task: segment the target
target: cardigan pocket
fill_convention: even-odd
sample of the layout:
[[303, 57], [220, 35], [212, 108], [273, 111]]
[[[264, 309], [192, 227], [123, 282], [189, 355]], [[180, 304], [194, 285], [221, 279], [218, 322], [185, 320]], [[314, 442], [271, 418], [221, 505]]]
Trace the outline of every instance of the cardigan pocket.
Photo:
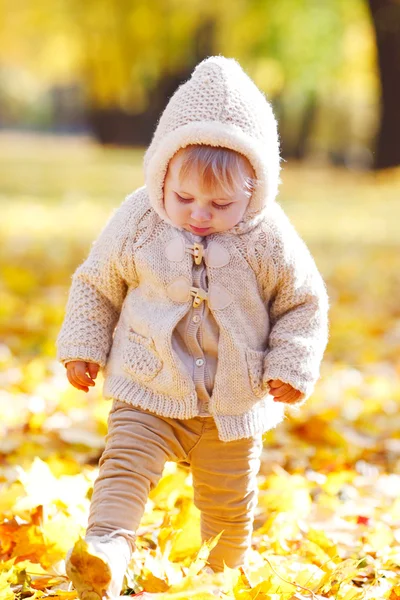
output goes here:
[[264, 351], [259, 351], [248, 348], [247, 347], [245, 352], [246, 356], [246, 360], [251, 389], [256, 396], [260, 398], [264, 397], [268, 394], [268, 390], [263, 387], [263, 367], [265, 355]]
[[126, 372], [143, 382], [149, 382], [157, 375], [162, 368], [163, 364], [162, 360], [157, 352], [152, 338], [148, 338], [139, 334], [130, 328], [128, 333], [128, 337], [123, 348], [122, 355], [123, 367]]

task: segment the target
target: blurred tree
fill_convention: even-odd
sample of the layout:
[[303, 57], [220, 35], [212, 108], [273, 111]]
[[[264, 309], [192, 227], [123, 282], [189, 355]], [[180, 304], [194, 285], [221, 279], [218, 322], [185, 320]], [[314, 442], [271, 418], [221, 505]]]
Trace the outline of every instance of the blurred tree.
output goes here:
[[[40, 85], [72, 87], [78, 83], [83, 89], [87, 117], [100, 142], [146, 144], [150, 139], [154, 126], [168, 99], [179, 84], [188, 77], [195, 64], [208, 55], [220, 53], [236, 57], [274, 104], [278, 115], [284, 155], [300, 158], [312, 151], [346, 156], [356, 135], [364, 145], [368, 142], [370, 112], [360, 110], [361, 103], [372, 104], [375, 92], [372, 66], [368, 12], [365, 0], [244, 0], [190, 0], [184, 5], [178, 0], [36, 0], [0, 0], [0, 84], [20, 97], [20, 105], [27, 98], [40, 98]], [[8, 92], [7, 105], [16, 105], [14, 97]], [[0, 92], [0, 120], [2, 98]]]
[[179, 84], [187, 78], [197, 62], [208, 55], [220, 52], [225, 55], [237, 57], [249, 73], [274, 103], [279, 116], [283, 151], [285, 155], [301, 158], [308, 152], [307, 144], [315, 124], [318, 108], [324, 92], [339, 75], [343, 64], [342, 34], [355, 12], [346, 9], [347, 0], [332, 0], [322, 3], [312, 0], [242, 0], [233, 4], [229, 1], [190, 0], [183, 12], [177, 0], [138, 0], [132, 3], [125, 0], [91, 0], [83, 5], [75, 0], [74, 25], [80, 28], [78, 38], [82, 40], [82, 72], [86, 87], [89, 119], [101, 142], [128, 143], [148, 143], [156, 122], [168, 99]]
[[375, 162], [376, 169], [400, 165], [400, 30], [400, 4], [398, 0], [368, 0], [375, 29], [381, 82], [381, 114], [380, 127], [377, 139]]
[[226, 46], [233, 47], [237, 55], [243, 57], [250, 73], [261, 89], [265, 90], [274, 103], [279, 121], [283, 154], [287, 157], [303, 158], [307, 152], [307, 144], [315, 124], [319, 107], [324, 95], [324, 90], [329, 89], [333, 81], [338, 78], [343, 64], [343, 34], [352, 14], [342, 13], [343, 0], [330, 0], [323, 2], [312, 0], [249, 0], [242, 5], [242, 14], [238, 15], [233, 9], [225, 17], [228, 21], [222, 42]]
[[284, 157], [300, 158], [312, 154], [326, 156], [338, 163], [368, 165], [369, 154], [367, 149], [375, 123], [372, 114], [376, 93], [375, 58], [372, 29], [365, 0], [279, 0], [248, 0], [234, 4], [224, 16], [225, 23], [220, 40], [221, 52], [227, 48], [240, 59], [261, 89], [273, 100], [278, 117]]
[[82, 40], [81, 57], [81, 70], [87, 93], [88, 119], [99, 140], [104, 143], [131, 144], [147, 144], [150, 140], [155, 124], [167, 101], [181, 82], [188, 78], [195, 65], [203, 58], [215, 52], [213, 20], [201, 8], [201, 0], [194, 0], [186, 5], [184, 10], [176, 0], [129, 1], [125, 0], [90, 0], [84, 4], [74, 0], [75, 9], [73, 13], [78, 38]]

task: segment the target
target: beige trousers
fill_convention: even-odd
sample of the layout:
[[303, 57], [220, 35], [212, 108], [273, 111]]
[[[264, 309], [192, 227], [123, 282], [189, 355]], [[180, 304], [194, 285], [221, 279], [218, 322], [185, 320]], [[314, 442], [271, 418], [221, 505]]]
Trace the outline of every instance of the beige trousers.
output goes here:
[[135, 534], [143, 514], [149, 491], [154, 488], [160, 479], [166, 461], [184, 462], [190, 465], [192, 474], [195, 506], [201, 511], [201, 536], [204, 541], [225, 530], [209, 557], [209, 564], [216, 571], [223, 571], [223, 563], [232, 568], [247, 565], [247, 552], [250, 546], [258, 488], [256, 477], [259, 470], [262, 445], [262, 436], [227, 442], [220, 441], [213, 417], [196, 417], [184, 420], [163, 417], [114, 399], [108, 419], [108, 430], [105, 449], [99, 461], [99, 473], [92, 496], [87, 535], [106, 535], [120, 528], [127, 531], [124, 535], [128, 540], [133, 551]]

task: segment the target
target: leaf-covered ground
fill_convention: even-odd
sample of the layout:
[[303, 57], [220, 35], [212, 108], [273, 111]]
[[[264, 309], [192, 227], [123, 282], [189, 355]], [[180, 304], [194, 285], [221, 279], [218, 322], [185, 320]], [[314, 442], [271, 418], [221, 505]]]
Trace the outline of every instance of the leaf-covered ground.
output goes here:
[[[148, 599], [221, 598], [276, 600], [333, 598], [340, 600], [400, 598], [400, 301], [399, 170], [379, 175], [288, 164], [282, 175], [281, 203], [312, 250], [327, 283], [331, 301], [331, 334], [320, 381], [312, 398], [301, 410], [289, 409], [284, 423], [266, 435], [259, 481], [260, 490], [250, 567], [246, 573], [227, 568], [222, 575], [211, 575], [203, 570], [209, 548], [200, 546], [198, 512], [193, 506], [190, 472], [168, 462], [162, 480], [150, 496], [138, 535], [138, 546], [126, 579], [125, 593]], [[141, 150], [102, 149], [86, 140], [32, 138], [0, 135], [0, 576], [0, 599], [55, 597], [77, 598], [65, 575], [63, 559], [68, 549], [85, 530], [91, 494], [103, 445], [110, 402], [101, 399], [101, 380], [87, 395], [69, 386], [62, 366], [55, 362], [55, 340], [62, 320], [71, 274], [88, 252], [91, 244], [110, 213], [129, 191], [142, 184]]]

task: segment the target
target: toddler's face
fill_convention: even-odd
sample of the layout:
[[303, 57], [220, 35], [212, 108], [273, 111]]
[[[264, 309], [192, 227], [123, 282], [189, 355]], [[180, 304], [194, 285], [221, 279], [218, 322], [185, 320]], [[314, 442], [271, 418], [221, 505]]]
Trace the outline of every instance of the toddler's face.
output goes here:
[[210, 193], [206, 193], [202, 188], [201, 182], [197, 172], [193, 171], [180, 183], [179, 175], [184, 153], [177, 152], [170, 161], [164, 184], [164, 208], [170, 220], [175, 225], [198, 235], [204, 236], [214, 233], [225, 231], [235, 226], [242, 219], [249, 202], [244, 190], [237, 190], [232, 196], [219, 189], [214, 190]]

